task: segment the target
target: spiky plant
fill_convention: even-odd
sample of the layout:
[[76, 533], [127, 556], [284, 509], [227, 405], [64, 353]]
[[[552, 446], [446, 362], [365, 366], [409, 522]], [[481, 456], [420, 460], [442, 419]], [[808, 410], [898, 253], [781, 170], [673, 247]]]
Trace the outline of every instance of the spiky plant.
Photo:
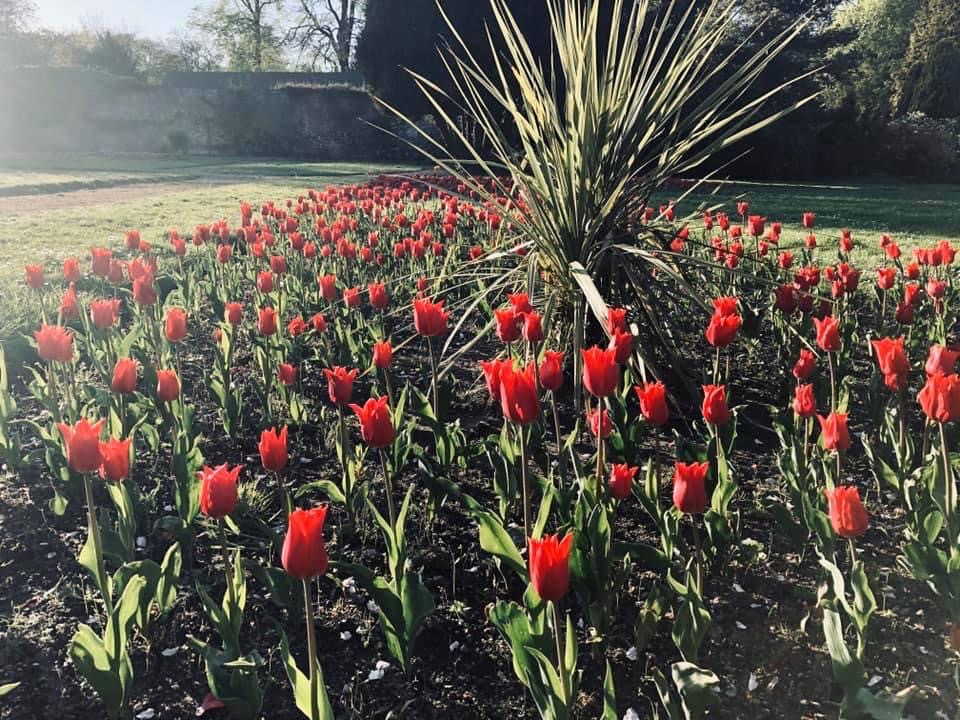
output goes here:
[[[686, 281], [680, 261], [666, 252], [656, 223], [641, 226], [632, 221], [667, 178], [695, 170], [713, 156], [813, 98], [809, 97], [779, 110], [765, 110], [768, 100], [803, 77], [792, 78], [766, 93], [749, 94], [754, 80], [803, 28], [803, 19], [749, 55], [745, 51], [757, 28], [732, 47], [724, 46], [737, 4], [729, 0], [660, 4], [648, 0], [612, 1], [613, 31], [604, 39], [599, 0], [543, 0], [552, 35], [553, 57], [547, 63], [534, 55], [508, 6], [508, 0], [489, 0], [494, 21], [487, 34], [494, 65], [487, 71], [440, 7], [453, 40], [440, 54], [454, 89], [449, 93], [425, 76], [412, 73], [440, 123], [459, 140], [464, 157], [456, 158], [411, 119], [403, 118], [423, 136], [418, 148], [435, 164], [488, 202], [507, 195], [518, 205], [509, 225], [515, 241], [529, 246], [524, 261], [483, 287], [488, 294], [526, 279], [530, 290], [542, 291], [554, 316], [553, 329], [572, 341], [579, 383], [579, 360], [588, 308], [604, 323], [607, 298], [630, 307], [660, 330], [650, 283], [650, 265], [657, 267], [657, 283], [672, 283], [696, 301], [698, 294]], [[638, 352], [642, 371], [647, 360]]]

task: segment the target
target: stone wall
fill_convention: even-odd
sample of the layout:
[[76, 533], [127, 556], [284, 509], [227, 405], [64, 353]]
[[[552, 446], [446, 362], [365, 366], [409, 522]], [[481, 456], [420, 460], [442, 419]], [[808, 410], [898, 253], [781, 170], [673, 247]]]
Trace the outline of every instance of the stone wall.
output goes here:
[[170, 132], [185, 133], [189, 139], [189, 152], [291, 156], [328, 160], [397, 159], [409, 156], [409, 151], [387, 134], [370, 126], [390, 124], [365, 92], [353, 88], [297, 86], [263, 89], [208, 89], [146, 84], [132, 78], [122, 78], [99, 72], [69, 68], [22, 68], [0, 71], [0, 151], [161, 152], [168, 150]]

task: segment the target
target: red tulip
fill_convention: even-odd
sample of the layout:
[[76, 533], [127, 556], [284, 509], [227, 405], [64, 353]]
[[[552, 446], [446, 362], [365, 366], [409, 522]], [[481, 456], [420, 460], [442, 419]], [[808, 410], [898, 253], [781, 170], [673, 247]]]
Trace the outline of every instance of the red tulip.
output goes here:
[[808, 229], [812, 229], [815, 225], [816, 213], [812, 212], [804, 212], [802, 215], [802, 224], [804, 228]]
[[494, 311], [496, 322], [496, 332], [499, 339], [505, 343], [510, 343], [519, 339], [521, 330], [520, 326], [522, 321], [522, 316], [518, 315], [512, 306], [505, 309], [498, 309]]
[[278, 472], [286, 466], [288, 459], [287, 441], [288, 427], [284, 427], [280, 430], [272, 429], [266, 429], [262, 431], [258, 447], [261, 458], [261, 463], [265, 470], [273, 472]]
[[277, 327], [277, 318], [276, 311], [271, 307], [267, 307], [259, 310], [258, 317], [258, 329], [261, 334], [265, 336], [270, 336], [276, 333]]
[[884, 376], [884, 382], [889, 389], [897, 391], [905, 388], [910, 365], [904, 350], [904, 337], [896, 338], [886, 338], [872, 341], [872, 345], [876, 353], [879, 367], [881, 372]]
[[539, 539], [529, 538], [529, 563], [530, 581], [539, 596], [546, 601], [559, 601], [566, 594], [569, 584], [569, 558], [573, 540], [573, 534], [569, 533], [560, 540], [557, 535], [546, 535]]
[[748, 225], [750, 233], [753, 237], [759, 237], [763, 235], [766, 218], [759, 215], [750, 215], [748, 219]]
[[68, 282], [75, 283], [80, 281], [81, 277], [81, 273], [78, 258], [74, 257], [64, 259], [63, 268], [63, 277]]
[[270, 258], [270, 266], [273, 273], [277, 275], [282, 275], [286, 273], [287, 269], [287, 265], [286, 258], [281, 255], [272, 255]]
[[44, 272], [42, 264], [35, 264], [25, 266], [25, 284], [32, 289], [39, 290], [44, 285]]
[[613, 335], [614, 331], [618, 329], [623, 332], [628, 332], [626, 317], [628, 311], [624, 308], [619, 308], [607, 307], [607, 333]]
[[349, 404], [352, 396], [353, 382], [359, 373], [357, 369], [348, 370], [343, 367], [337, 366], [331, 369], [324, 369], [323, 372], [328, 382], [328, 394], [332, 403], [339, 405], [345, 405]]
[[361, 299], [358, 287], [344, 288], [343, 297], [345, 303], [348, 308], [355, 308], [360, 306]]
[[215, 468], [204, 466], [202, 471], [196, 474], [201, 483], [200, 494], [200, 510], [209, 518], [220, 519], [230, 514], [235, 510], [238, 500], [237, 481], [244, 466], [238, 465], [232, 468], [225, 463]]
[[362, 439], [370, 448], [377, 449], [386, 447], [393, 443], [396, 435], [392, 422], [390, 407], [386, 395], [381, 397], [368, 399], [364, 405], [350, 404], [349, 406], [357, 416], [360, 422]]
[[239, 302], [230, 302], [226, 304], [225, 311], [225, 318], [228, 323], [234, 326], [238, 325], [242, 322], [243, 304]]
[[297, 375], [297, 369], [295, 365], [290, 363], [282, 363], [278, 365], [278, 378], [281, 383], [286, 386], [291, 386], [296, 383]]
[[180, 384], [178, 376], [175, 370], [157, 370], [157, 397], [162, 402], [172, 402], [178, 398], [180, 393]]
[[73, 335], [68, 329], [57, 325], [48, 325], [44, 323], [39, 330], [34, 332], [34, 337], [37, 344], [38, 354], [41, 360], [68, 363], [73, 360]]
[[615, 361], [618, 365], [624, 364], [628, 361], [633, 350], [633, 335], [629, 332], [625, 332], [615, 327], [609, 343], [608, 348], [615, 351], [614, 357]]
[[632, 489], [632, 485], [639, 468], [623, 464], [612, 464], [611, 473], [609, 480], [609, 486], [611, 495], [618, 500], [622, 500], [630, 496]]
[[390, 367], [392, 363], [392, 347], [389, 341], [381, 341], [375, 343], [373, 347], [373, 362], [374, 366], [380, 369], [386, 369]]
[[715, 312], [705, 332], [705, 337], [710, 344], [715, 347], [724, 347], [729, 345], [734, 341], [736, 334], [742, 323], [741, 317], [737, 314], [720, 315]]
[[698, 463], [690, 463], [676, 462], [673, 478], [673, 502], [677, 509], [686, 514], [699, 514], [705, 512], [707, 505], [707, 499], [705, 485], [705, 479], [710, 467], [708, 462]]
[[121, 302], [119, 298], [112, 299], [100, 299], [91, 301], [90, 305], [91, 317], [93, 324], [99, 329], [103, 330], [111, 327], [119, 320], [119, 310]]
[[619, 366], [616, 361], [616, 349], [602, 349], [596, 345], [582, 351], [583, 365], [583, 385], [594, 396], [600, 398], [609, 396], [616, 391], [619, 380]]
[[118, 394], [130, 394], [136, 389], [138, 369], [138, 365], [137, 361], [129, 358], [119, 358], [114, 369], [111, 386], [112, 391]]
[[337, 296], [336, 281], [337, 279], [335, 275], [327, 274], [328, 275], [319, 276], [318, 281], [323, 299], [329, 301], [335, 300]]
[[369, 283], [368, 288], [370, 305], [377, 310], [383, 310], [389, 305], [389, 299], [385, 285], [381, 283]]
[[738, 303], [738, 298], [733, 296], [713, 298], [712, 303], [714, 307], [714, 315], [718, 315], [722, 317], [739, 314]]
[[326, 574], [328, 566], [328, 557], [325, 547], [323, 532], [328, 506], [323, 505], [309, 510], [298, 509], [289, 514], [288, 521], [288, 528], [282, 549], [281, 560], [283, 567], [288, 574], [299, 579], [308, 579]]
[[828, 500], [830, 521], [835, 533], [839, 536], [845, 538], [857, 538], [866, 532], [869, 522], [868, 516], [860, 498], [858, 489], [853, 486], [838, 486], [831, 490], [825, 490]]
[[287, 326], [287, 332], [290, 337], [298, 337], [304, 333], [308, 328], [306, 321], [304, 321], [302, 317], [298, 315], [291, 319]]
[[499, 376], [499, 390], [501, 406], [504, 417], [511, 422], [522, 425], [528, 424], [536, 421], [540, 414], [540, 406], [535, 375], [535, 369], [532, 363], [522, 370], [515, 370], [512, 362], [508, 360], [501, 365]]
[[232, 246], [228, 244], [222, 244], [217, 246], [216, 255], [217, 262], [221, 264], [225, 264], [229, 262], [232, 256]]
[[528, 294], [523, 292], [507, 294], [508, 301], [517, 315], [523, 315], [534, 310], [530, 303]]
[[105, 421], [101, 420], [91, 425], [86, 418], [82, 418], [73, 426], [62, 423], [56, 423], [64, 441], [68, 465], [74, 471], [80, 473], [90, 473], [98, 470], [103, 460], [100, 445], [100, 434]]
[[954, 374], [945, 374], [937, 372], [928, 377], [925, 385], [918, 395], [918, 400], [923, 411], [930, 420], [942, 423], [950, 422], [960, 418], [960, 378]]
[[774, 289], [774, 293], [775, 297], [774, 304], [777, 309], [787, 315], [793, 314], [796, 310], [798, 306], [798, 300], [797, 291], [795, 287], [791, 285], [781, 285]]
[[543, 341], [544, 335], [542, 325], [542, 319], [540, 314], [534, 311], [530, 311], [523, 316], [523, 336], [526, 342], [531, 343], [538, 343]]
[[503, 366], [512, 364], [509, 359], [503, 360], [495, 358], [493, 360], [487, 361], [480, 361], [480, 366], [484, 376], [487, 389], [492, 400], [496, 402], [500, 402], [500, 376]]
[[816, 329], [816, 341], [819, 347], [827, 352], [835, 352], [839, 350], [841, 346], [840, 331], [839, 321], [830, 315], [823, 318], [814, 318], [814, 322]]
[[889, 290], [894, 286], [896, 277], [896, 267], [886, 267], [884, 268], [878, 268], [877, 273], [878, 277], [877, 282], [878, 287], [882, 290]]
[[547, 350], [544, 354], [544, 359], [539, 369], [541, 386], [545, 389], [550, 391], [555, 392], [562, 386], [564, 380], [562, 367], [564, 356], [563, 352]]
[[125, 265], [119, 261], [111, 260], [110, 262], [107, 280], [114, 285], [118, 285], [124, 281], [124, 275]]
[[725, 386], [721, 385], [703, 385], [704, 397], [702, 405], [702, 413], [705, 420], [709, 423], [715, 425], [722, 425], [729, 421], [731, 416], [727, 404]]
[[802, 418], [806, 418], [813, 417], [816, 413], [816, 401], [814, 393], [814, 388], [812, 384], [801, 384], [796, 386], [793, 407], [795, 413]]
[[264, 294], [268, 294], [272, 292], [274, 288], [274, 277], [272, 271], [264, 271], [257, 274], [257, 287], [260, 292]]
[[794, 377], [801, 381], [806, 380], [812, 373], [816, 365], [816, 357], [811, 351], [801, 348], [798, 359], [792, 370]]
[[591, 436], [595, 438], [606, 439], [611, 434], [613, 427], [608, 413], [606, 409], [601, 410], [597, 408], [587, 410], [587, 420]]
[[112, 255], [112, 250], [101, 248], [91, 248], [92, 273], [98, 277], [105, 278], [110, 274], [110, 270]]
[[851, 440], [849, 434], [847, 420], [847, 415], [842, 413], [832, 413], [826, 417], [817, 416], [821, 427], [821, 438], [824, 449], [832, 451], [848, 450], [851, 446]]
[[142, 306], [150, 306], [156, 303], [157, 299], [157, 293], [153, 283], [153, 278], [149, 275], [141, 279], [134, 280], [133, 285], [133, 294], [135, 302]]
[[435, 303], [426, 299], [413, 299], [414, 323], [416, 331], [419, 335], [426, 337], [434, 337], [444, 334], [447, 330], [448, 313], [443, 310], [443, 301]]
[[932, 375], [939, 372], [945, 375], [954, 373], [958, 359], [960, 359], [960, 351], [955, 350], [942, 345], [932, 345], [929, 350], [928, 358], [925, 364], [925, 371], [927, 375]]
[[320, 333], [325, 332], [327, 326], [327, 322], [325, 316], [321, 313], [316, 313], [311, 319], [311, 324], [315, 332]]
[[641, 413], [646, 421], [655, 426], [661, 426], [669, 420], [669, 411], [666, 399], [666, 389], [664, 383], [659, 382], [648, 382], [641, 386], [635, 386], [634, 390], [640, 402]]
[[168, 341], [174, 343], [180, 342], [186, 337], [187, 327], [187, 317], [186, 312], [181, 308], [175, 307], [168, 310], [165, 320], [165, 335]]
[[120, 483], [129, 476], [130, 468], [130, 450], [132, 439], [119, 440], [111, 438], [106, 442], [100, 443], [101, 463], [99, 470], [101, 478], [107, 482]]

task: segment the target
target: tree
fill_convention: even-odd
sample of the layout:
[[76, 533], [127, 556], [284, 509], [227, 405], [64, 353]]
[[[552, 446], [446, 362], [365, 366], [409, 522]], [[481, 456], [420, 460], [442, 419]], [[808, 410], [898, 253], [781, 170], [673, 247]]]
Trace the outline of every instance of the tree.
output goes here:
[[215, 49], [215, 55], [207, 54], [203, 61], [233, 71], [281, 70], [286, 68], [286, 62], [281, 51], [281, 43], [272, 24], [268, 23], [262, 11], [268, 5], [261, 2], [261, 13], [255, 27], [250, 15], [235, 10], [235, 6], [224, 0], [220, 0], [209, 8], [195, 8], [188, 21], [188, 28], [192, 37], [202, 38], [209, 48]]
[[[438, 48], [454, 42], [437, 6], [436, 0], [367, 0], [365, 23], [357, 43], [357, 65], [377, 96], [408, 115], [420, 115], [430, 112], [430, 107], [416, 87], [408, 69], [440, 83], [444, 90], [453, 90], [448, 76], [442, 65]], [[492, 69], [492, 56], [485, 28], [493, 21], [489, 0], [442, 0], [443, 8], [469, 47]], [[545, 21], [545, 0], [510, 0], [510, 7], [537, 57], [546, 58], [549, 51], [549, 23]]]
[[859, 0], [836, 11], [833, 27], [837, 34], [837, 45], [827, 54], [831, 67], [831, 76], [827, 86], [826, 100], [829, 107], [849, 109], [860, 119], [868, 121], [881, 121], [890, 117], [894, 111], [892, 100], [895, 90], [895, 78], [907, 52], [918, 5], [917, 0]]
[[140, 76], [141, 66], [137, 53], [134, 35], [127, 33], [120, 33], [107, 30], [102, 30], [97, 32], [92, 46], [84, 52], [81, 62], [84, 66], [122, 76]]
[[955, 0], [926, 0], [915, 18], [906, 55], [897, 73], [893, 104], [899, 113], [920, 112], [935, 118], [960, 117], [960, 4]]
[[315, 70], [318, 65], [332, 66], [341, 71], [350, 70], [353, 64], [353, 50], [363, 11], [364, 0], [299, 0], [298, 15], [294, 25], [288, 32], [287, 40], [311, 57], [310, 67]]
[[263, 49], [266, 35], [272, 34], [272, 29], [265, 23], [265, 13], [270, 6], [279, 5], [280, 0], [233, 0], [240, 17], [249, 27], [249, 31], [253, 38], [253, 69], [260, 72], [263, 68]]
[[24, 32], [35, 16], [36, 6], [34, 0], [0, 0], [0, 37], [7, 38]]

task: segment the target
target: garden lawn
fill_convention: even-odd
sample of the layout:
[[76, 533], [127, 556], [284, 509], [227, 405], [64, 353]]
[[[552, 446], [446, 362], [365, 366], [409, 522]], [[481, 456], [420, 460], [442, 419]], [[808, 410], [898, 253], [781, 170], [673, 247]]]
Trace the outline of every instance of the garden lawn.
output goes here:
[[[801, 212], [810, 211], [817, 213], [815, 232], [819, 243], [836, 242], [843, 228], [851, 228], [858, 250], [852, 257], [866, 269], [880, 257], [879, 235], [888, 232], [903, 248], [933, 244], [942, 239], [960, 242], [960, 185], [908, 183], [891, 179], [885, 180], [866, 179], [826, 184], [766, 184], [739, 182], [708, 190], [697, 190], [679, 201], [679, 214], [687, 214], [699, 206], [710, 207], [720, 205], [737, 223], [735, 201], [742, 198], [750, 202], [750, 211], [784, 223], [783, 241], [786, 247], [799, 247], [806, 233], [800, 225]], [[657, 196], [660, 203], [679, 196], [682, 190]]]

